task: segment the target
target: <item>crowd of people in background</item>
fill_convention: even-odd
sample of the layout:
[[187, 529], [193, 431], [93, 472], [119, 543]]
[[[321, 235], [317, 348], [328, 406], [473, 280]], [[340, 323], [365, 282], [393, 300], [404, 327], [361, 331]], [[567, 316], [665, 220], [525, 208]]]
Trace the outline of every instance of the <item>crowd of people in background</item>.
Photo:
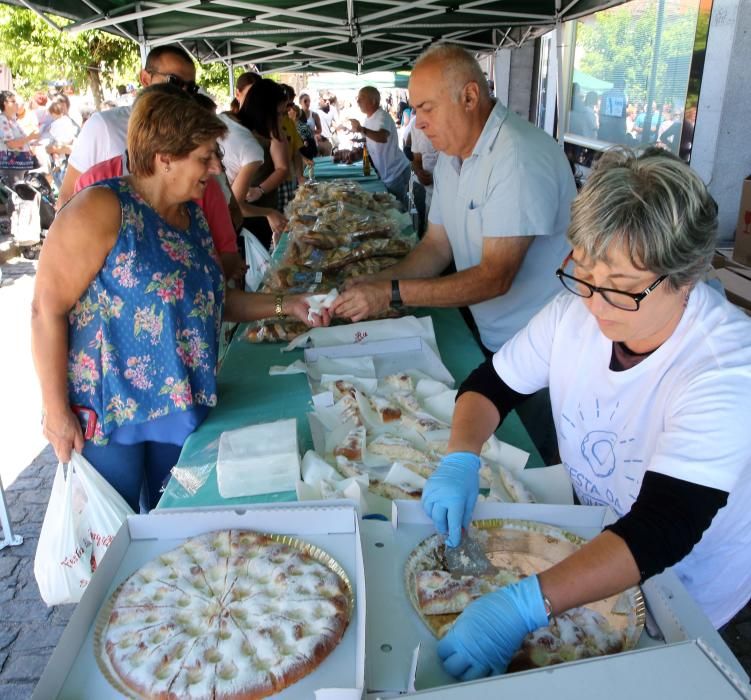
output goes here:
[[608, 143], [630, 146], [655, 145], [677, 154], [681, 153], [692, 139], [696, 113], [695, 106], [684, 109], [675, 105], [672, 99], [652, 100], [651, 111], [643, 101], [632, 101], [627, 94], [625, 81], [618, 77], [607, 90], [592, 90], [584, 91], [577, 82], [572, 84], [570, 109], [568, 115], [568, 133]]
[[[0, 151], [14, 151], [27, 154], [35, 169], [44, 175], [51, 187], [58, 188], [61, 182], [72, 146], [83, 124], [90, 115], [91, 110], [83, 108], [71, 85], [56, 84], [49, 92], [39, 91], [26, 101], [9, 91], [0, 92]], [[20, 173], [7, 170], [1, 174], [12, 182]]]
[[[344, 162], [360, 159], [363, 146], [367, 147], [366, 157], [404, 208], [412, 212], [419, 235], [425, 232], [432, 191], [432, 172], [438, 154], [426, 136], [414, 126], [414, 112], [406, 89], [388, 89], [382, 94], [369, 86], [355, 95], [347, 91], [343, 100], [329, 90], [304, 90], [297, 96], [292, 86], [281, 84], [248, 70], [237, 78], [235, 92], [225, 109], [189, 79], [190, 92], [225, 123], [228, 133], [219, 139], [223, 152], [224, 189], [236, 230], [244, 223], [267, 247], [287, 223], [283, 213], [297, 186], [313, 173], [314, 157], [337, 155]], [[135, 85], [119, 85], [112, 98], [102, 101], [98, 111], [68, 83], [58, 82], [24, 100], [7, 91], [0, 96], [0, 150], [17, 150], [28, 154], [27, 169], [36, 171], [46, 180], [51, 198], [57, 199], [59, 209], [78, 189], [73, 185], [88, 168], [123, 152], [128, 117], [137, 93]], [[377, 119], [384, 133], [371, 139], [358, 131], [364, 113], [363, 127], [368, 128], [368, 119]], [[0, 175], [11, 182], [25, 176], [21, 167], [12, 171], [0, 169]], [[146, 71], [140, 75], [141, 86], [146, 87], [162, 74]], [[180, 72], [165, 72], [170, 82], [186, 84]], [[84, 127], [93, 114], [92, 126]]]

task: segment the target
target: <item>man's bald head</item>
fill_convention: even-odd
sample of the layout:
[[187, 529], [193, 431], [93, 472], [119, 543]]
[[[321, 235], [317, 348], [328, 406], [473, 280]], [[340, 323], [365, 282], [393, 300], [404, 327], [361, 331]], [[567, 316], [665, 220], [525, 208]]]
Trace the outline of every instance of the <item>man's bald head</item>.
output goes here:
[[463, 159], [469, 157], [493, 109], [493, 103], [489, 93], [487, 81], [477, 61], [466, 51], [458, 46], [450, 44], [439, 44], [430, 48], [419, 57], [411, 73], [409, 84], [410, 102], [414, 108], [416, 118], [414, 126], [424, 132], [437, 150]]
[[490, 93], [486, 77], [476, 59], [467, 51], [459, 45], [446, 43], [439, 43], [431, 46], [418, 57], [412, 70], [413, 74], [423, 68], [439, 68], [439, 72], [442, 77], [443, 85], [452, 101], [456, 102], [460, 100], [464, 86], [471, 81], [477, 83], [481, 102], [490, 102]]

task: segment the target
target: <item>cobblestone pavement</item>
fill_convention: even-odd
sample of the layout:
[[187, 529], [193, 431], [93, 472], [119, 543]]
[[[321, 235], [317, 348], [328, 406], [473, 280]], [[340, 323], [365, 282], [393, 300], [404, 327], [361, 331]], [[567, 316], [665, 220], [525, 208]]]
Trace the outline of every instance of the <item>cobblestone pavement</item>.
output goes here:
[[23, 537], [23, 545], [3, 549], [0, 553], [0, 665], [0, 696], [5, 700], [29, 698], [74, 609], [74, 604], [49, 608], [41, 600], [33, 571], [34, 555], [57, 463], [53, 451], [48, 447], [24, 469], [17, 479], [5, 491], [13, 533]]
[[[18, 258], [2, 266], [3, 282], [0, 291], [0, 317], [3, 321], [4, 336], [0, 338], [0, 347], [7, 347], [9, 338], [23, 338], [10, 349], [19, 355], [13, 361], [0, 352], [0, 411], [3, 457], [0, 461], [0, 472], [5, 486], [10, 518], [14, 533], [24, 537], [23, 545], [0, 550], [0, 697], [4, 700], [26, 700], [31, 694], [74, 609], [73, 605], [47, 608], [40, 597], [33, 573], [34, 555], [56, 467], [56, 461], [50, 446], [45, 446], [40, 436], [38, 399], [32, 387], [36, 380], [33, 375], [18, 377], [33, 372], [28, 357], [28, 335], [23, 325], [27, 321], [35, 263]], [[751, 675], [751, 604], [726, 627], [723, 636], [746, 670]], [[12, 410], [2, 413], [12, 398]]]

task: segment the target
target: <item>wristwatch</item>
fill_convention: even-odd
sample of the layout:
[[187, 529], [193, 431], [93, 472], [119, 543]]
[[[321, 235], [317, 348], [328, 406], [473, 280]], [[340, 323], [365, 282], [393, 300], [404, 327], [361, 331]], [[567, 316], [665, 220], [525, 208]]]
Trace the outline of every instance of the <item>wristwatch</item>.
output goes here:
[[391, 307], [399, 308], [403, 306], [402, 297], [401, 299], [399, 284], [399, 280], [393, 279], [391, 281]]
[[285, 319], [285, 314], [283, 310], [283, 303], [284, 299], [283, 295], [278, 295], [275, 299], [275, 317], [278, 319]]
[[543, 601], [545, 612], [549, 622], [551, 622], [553, 618], [553, 610], [552, 605], [548, 597], [543, 594]]

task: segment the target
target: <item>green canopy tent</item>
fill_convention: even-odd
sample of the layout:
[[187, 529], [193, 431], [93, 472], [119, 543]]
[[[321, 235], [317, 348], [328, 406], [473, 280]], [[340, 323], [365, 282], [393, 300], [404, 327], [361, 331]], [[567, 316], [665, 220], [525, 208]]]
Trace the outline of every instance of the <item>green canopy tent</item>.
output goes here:
[[594, 91], [600, 94], [612, 88], [613, 87], [613, 83], [599, 79], [583, 71], [574, 68], [573, 73], [573, 82], [579, 85], [580, 90], [583, 95], [591, 91]]
[[358, 74], [343, 72], [329, 72], [310, 75], [307, 80], [307, 88], [312, 91], [319, 90], [331, 90], [335, 92], [342, 90], [358, 90], [368, 84], [379, 89], [400, 88], [406, 89], [408, 86], [409, 76], [408, 72], [399, 73], [384, 71], [377, 71]]
[[56, 14], [76, 21], [64, 31], [99, 28], [131, 38], [140, 44], [143, 51], [165, 43], [179, 43], [201, 63], [221, 61], [230, 66], [254, 64], [263, 72], [384, 71], [408, 70], [418, 54], [435, 41], [457, 42], [472, 52], [491, 52], [500, 48], [517, 46], [565, 22], [620, 3], [624, 0], [487, 0], [415, 0], [408, 2], [389, 0], [4, 0], [36, 11], [44, 16]]

